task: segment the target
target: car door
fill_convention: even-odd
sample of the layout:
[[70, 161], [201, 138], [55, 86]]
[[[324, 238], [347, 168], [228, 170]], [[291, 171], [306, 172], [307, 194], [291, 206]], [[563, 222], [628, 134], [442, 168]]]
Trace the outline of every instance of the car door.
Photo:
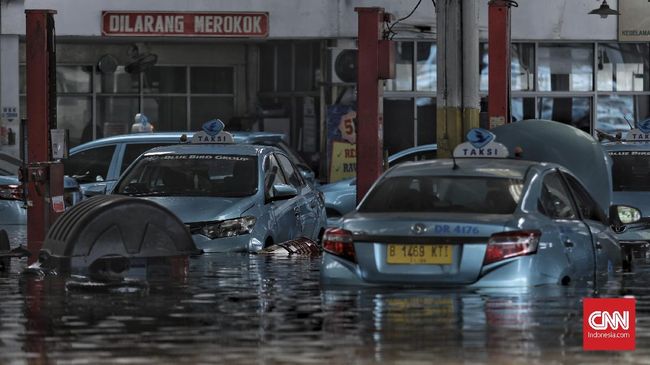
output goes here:
[[299, 221], [302, 227], [302, 234], [306, 237], [313, 239], [317, 238], [319, 229], [318, 224], [322, 210], [322, 206], [318, 194], [311, 185], [305, 182], [296, 166], [292, 164], [288, 157], [282, 154], [276, 154], [276, 157], [282, 169], [289, 184], [293, 186], [298, 190], [299, 194], [297, 198], [297, 204], [299, 208]]
[[589, 280], [593, 278], [594, 268], [594, 252], [589, 227], [581, 220], [565, 181], [558, 171], [554, 169], [543, 177], [539, 206], [541, 212], [552, 220], [558, 231], [560, 244], [564, 248], [567, 258], [571, 265], [571, 278], [579, 280]]
[[620, 256], [620, 248], [614, 235], [609, 226], [607, 219], [602, 210], [581, 183], [573, 176], [564, 172], [562, 174], [566, 180], [573, 195], [581, 217], [583, 221], [589, 228], [592, 236], [593, 246], [596, 249], [597, 269], [600, 275], [605, 275], [613, 271], [619, 260]]
[[269, 154], [266, 158], [265, 163], [265, 177], [264, 184], [266, 204], [268, 208], [271, 219], [269, 236], [273, 238], [274, 242], [277, 243], [293, 239], [301, 236], [302, 232], [301, 222], [298, 220], [299, 212], [299, 208], [298, 201], [301, 199], [299, 195], [290, 199], [274, 200], [273, 191], [272, 187], [276, 184], [288, 184], [288, 183], [278, 162], [273, 154]]

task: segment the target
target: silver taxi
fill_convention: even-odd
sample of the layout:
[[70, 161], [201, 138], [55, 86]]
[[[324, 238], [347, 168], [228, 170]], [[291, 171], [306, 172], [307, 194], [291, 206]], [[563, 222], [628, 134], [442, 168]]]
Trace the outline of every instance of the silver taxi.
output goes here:
[[256, 252], [269, 245], [301, 237], [318, 240], [326, 228], [326, 214], [321, 194], [303, 179], [298, 169], [284, 152], [275, 147], [256, 145], [233, 144], [231, 135], [229, 141], [219, 139], [225, 132], [198, 140], [200, 132], [193, 135], [193, 143], [154, 148], [141, 155], [118, 180], [111, 193], [140, 197], [154, 201], [174, 212], [188, 227], [197, 246], [207, 252], [245, 251]]
[[[324, 255], [321, 268], [322, 282], [326, 285], [387, 284], [435, 286], [529, 286], [583, 282], [602, 282], [607, 280], [621, 267], [621, 249], [603, 210], [576, 176], [559, 164], [499, 158], [508, 153], [504, 145], [498, 146], [490, 132], [482, 130], [472, 145], [461, 144], [458, 158], [404, 163], [391, 168], [381, 176], [366, 195], [356, 210], [344, 217], [340, 228], [328, 228], [323, 239]], [[459, 158], [463, 152], [471, 158]]]

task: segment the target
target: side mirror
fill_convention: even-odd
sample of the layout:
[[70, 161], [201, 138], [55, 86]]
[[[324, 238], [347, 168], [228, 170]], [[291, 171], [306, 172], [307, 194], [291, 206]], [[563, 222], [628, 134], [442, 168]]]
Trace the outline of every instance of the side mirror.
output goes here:
[[610, 224], [616, 227], [619, 227], [631, 224], [640, 222], [642, 218], [641, 212], [638, 208], [622, 205], [613, 205], [610, 207], [609, 214]]
[[284, 200], [292, 198], [298, 195], [297, 189], [292, 186], [284, 184], [276, 184], [272, 186], [272, 197], [268, 200], [272, 201], [279, 200]]
[[98, 185], [95, 185], [88, 187], [83, 190], [83, 195], [86, 197], [91, 197], [99, 195], [103, 195], [106, 194], [106, 185], [102, 184]]

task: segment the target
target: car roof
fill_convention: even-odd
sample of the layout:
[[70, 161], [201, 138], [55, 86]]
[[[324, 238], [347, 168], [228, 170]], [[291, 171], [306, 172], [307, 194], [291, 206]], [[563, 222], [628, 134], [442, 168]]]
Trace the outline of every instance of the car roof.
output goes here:
[[616, 142], [603, 142], [602, 147], [607, 151], [650, 151], [650, 143], [646, 142], [636, 142], [618, 141]]
[[[83, 150], [111, 144], [122, 143], [175, 143], [180, 142], [180, 137], [184, 134], [190, 139], [194, 132], [156, 132], [154, 133], [138, 133], [119, 135], [99, 139], [76, 146], [70, 149], [70, 153], [74, 153], [79, 150]], [[236, 143], [255, 143], [271, 141], [278, 142], [284, 139], [283, 133], [265, 132], [250, 132], [236, 131], [231, 133]]]
[[272, 152], [282, 152], [275, 147], [246, 144], [193, 144], [185, 143], [187, 144], [172, 145], [156, 147], [145, 152], [144, 155], [165, 154], [221, 154], [236, 155], [255, 156]]
[[388, 162], [390, 163], [405, 156], [421, 152], [430, 152], [437, 151], [437, 144], [427, 144], [413, 147], [402, 150], [393, 154], [388, 157]]
[[525, 160], [505, 159], [473, 158], [458, 158], [455, 160], [458, 168], [453, 169], [454, 163], [454, 159], [443, 159], [427, 160], [412, 162], [407, 162], [397, 165], [389, 170], [386, 175], [391, 177], [398, 176], [474, 176], [497, 177], [503, 177], [523, 179], [530, 168], [540, 166], [549, 168], [560, 167], [554, 164]]

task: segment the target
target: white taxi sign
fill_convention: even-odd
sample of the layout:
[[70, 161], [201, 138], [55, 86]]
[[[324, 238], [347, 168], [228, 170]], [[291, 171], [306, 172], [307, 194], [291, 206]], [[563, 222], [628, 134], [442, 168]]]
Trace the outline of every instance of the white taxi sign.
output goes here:
[[476, 128], [469, 131], [467, 135], [467, 141], [458, 145], [453, 152], [453, 157], [458, 158], [506, 158], [509, 156], [509, 152], [506, 146], [495, 141], [495, 135], [489, 131], [481, 128]]
[[195, 144], [220, 143], [218, 144], [234, 143], [234, 139], [231, 133], [223, 131], [215, 135], [211, 136], [202, 130], [198, 132], [193, 134], [192, 138], [190, 143]]
[[191, 143], [203, 144], [208, 143], [234, 143], [234, 139], [232, 135], [228, 132], [223, 131], [225, 124], [219, 119], [214, 119], [207, 122], [202, 125], [202, 130], [194, 134], [190, 142]]

